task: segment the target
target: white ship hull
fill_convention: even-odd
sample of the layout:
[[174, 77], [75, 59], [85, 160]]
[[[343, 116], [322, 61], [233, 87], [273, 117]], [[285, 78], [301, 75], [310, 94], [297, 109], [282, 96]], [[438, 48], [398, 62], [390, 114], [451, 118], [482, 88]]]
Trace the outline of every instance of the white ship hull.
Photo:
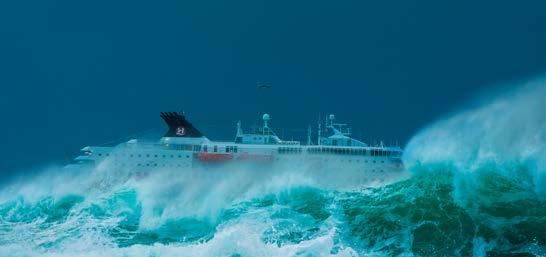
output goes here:
[[[280, 175], [296, 175], [300, 180], [326, 187], [364, 187], [380, 185], [406, 177], [400, 157], [402, 152], [400, 148], [377, 146], [373, 147], [348, 137], [338, 131], [332, 136], [317, 140], [321, 145], [300, 145], [299, 142], [281, 140], [268, 131], [269, 134], [243, 134], [239, 126], [235, 142], [215, 142], [207, 139], [189, 123], [174, 114], [168, 114], [166, 122], [178, 122], [189, 127], [171, 127], [170, 132], [157, 143], [145, 143], [133, 140], [111, 147], [84, 147], [82, 155], [75, 159], [76, 164], [93, 166], [140, 176], [149, 176], [151, 172], [176, 171], [177, 176], [187, 177], [189, 179], [207, 179], [211, 177], [228, 176], [241, 173], [253, 176], [273, 177]], [[195, 133], [187, 137], [186, 131]], [[266, 122], [264, 129], [269, 129]]]

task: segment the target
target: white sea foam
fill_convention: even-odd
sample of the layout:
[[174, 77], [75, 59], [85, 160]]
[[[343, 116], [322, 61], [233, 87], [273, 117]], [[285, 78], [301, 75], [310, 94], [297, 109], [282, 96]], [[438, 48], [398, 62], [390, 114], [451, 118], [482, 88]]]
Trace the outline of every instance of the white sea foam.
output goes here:
[[[484, 99], [475, 107], [464, 110], [456, 114], [442, 119], [427, 127], [414, 136], [405, 149], [404, 162], [409, 167], [420, 164], [447, 163], [454, 165], [459, 172], [473, 172], [486, 165], [498, 165], [498, 167], [513, 167], [510, 165], [524, 165], [531, 173], [536, 192], [546, 193], [546, 79], [536, 79], [514, 85], [508, 91], [493, 99]], [[495, 171], [506, 176], [511, 176], [514, 170], [509, 168], [500, 168]]]

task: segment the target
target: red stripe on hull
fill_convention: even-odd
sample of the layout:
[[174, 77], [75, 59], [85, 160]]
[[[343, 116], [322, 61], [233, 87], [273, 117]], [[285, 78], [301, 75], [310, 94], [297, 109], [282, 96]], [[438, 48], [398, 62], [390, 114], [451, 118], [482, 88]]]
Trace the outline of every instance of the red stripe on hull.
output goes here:
[[224, 153], [200, 153], [197, 155], [197, 159], [201, 161], [220, 162], [233, 160], [233, 156], [230, 154]]

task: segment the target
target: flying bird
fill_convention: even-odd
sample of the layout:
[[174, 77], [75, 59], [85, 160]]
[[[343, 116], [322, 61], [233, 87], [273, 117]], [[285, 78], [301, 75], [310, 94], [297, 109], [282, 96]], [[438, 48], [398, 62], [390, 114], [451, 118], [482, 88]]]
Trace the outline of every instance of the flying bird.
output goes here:
[[260, 89], [266, 89], [271, 88], [271, 86], [267, 84], [263, 83], [257, 83], [257, 88]]

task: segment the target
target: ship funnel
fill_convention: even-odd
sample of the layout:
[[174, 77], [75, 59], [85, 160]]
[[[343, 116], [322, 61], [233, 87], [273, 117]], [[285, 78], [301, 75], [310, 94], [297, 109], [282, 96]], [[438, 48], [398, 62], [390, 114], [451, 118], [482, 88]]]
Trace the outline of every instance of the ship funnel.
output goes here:
[[161, 112], [161, 116], [166, 123], [169, 127], [169, 131], [163, 137], [203, 137], [203, 134], [197, 129], [188, 121], [186, 119], [184, 115], [180, 113], [172, 112]]

